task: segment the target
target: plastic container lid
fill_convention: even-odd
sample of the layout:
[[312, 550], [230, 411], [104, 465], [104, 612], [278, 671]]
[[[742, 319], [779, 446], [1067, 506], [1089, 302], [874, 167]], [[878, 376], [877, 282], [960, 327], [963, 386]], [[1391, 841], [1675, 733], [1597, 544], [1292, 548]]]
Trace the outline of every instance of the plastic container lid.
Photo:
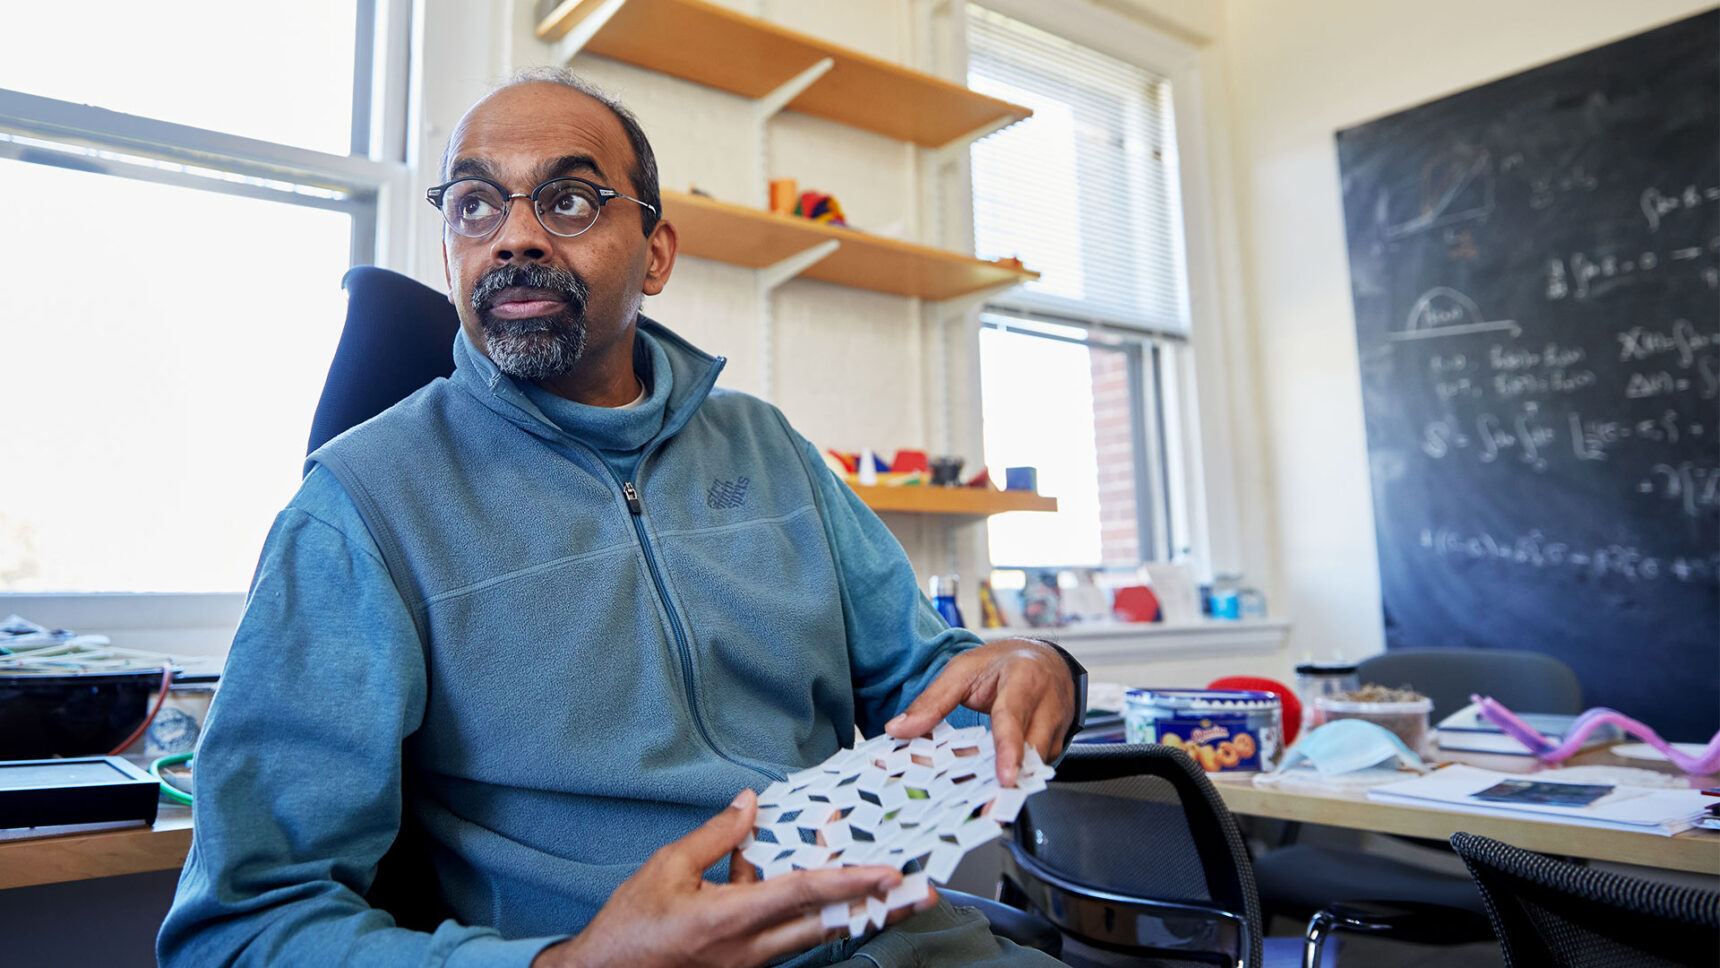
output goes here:
[[1193, 711], [1277, 709], [1281, 704], [1279, 698], [1271, 692], [1239, 690], [1172, 689], [1134, 689], [1127, 692], [1129, 704], [1161, 706], [1175, 710]]
[[1429, 698], [1396, 702], [1379, 702], [1339, 700], [1328, 696], [1319, 696], [1314, 699], [1316, 707], [1327, 712], [1376, 715], [1409, 715], [1430, 713], [1433, 707], [1433, 701]]
[[1359, 673], [1359, 665], [1352, 663], [1304, 663], [1294, 666], [1294, 672], [1298, 675], [1354, 675]]

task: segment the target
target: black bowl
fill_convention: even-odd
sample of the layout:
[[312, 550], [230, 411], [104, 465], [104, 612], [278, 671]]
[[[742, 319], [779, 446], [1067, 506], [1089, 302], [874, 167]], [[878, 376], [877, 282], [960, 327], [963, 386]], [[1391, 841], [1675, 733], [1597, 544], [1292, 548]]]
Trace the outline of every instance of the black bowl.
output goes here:
[[57, 676], [0, 674], [0, 759], [36, 759], [66, 756], [105, 755], [139, 727], [147, 714], [147, 700], [161, 685], [161, 669], [129, 672]]

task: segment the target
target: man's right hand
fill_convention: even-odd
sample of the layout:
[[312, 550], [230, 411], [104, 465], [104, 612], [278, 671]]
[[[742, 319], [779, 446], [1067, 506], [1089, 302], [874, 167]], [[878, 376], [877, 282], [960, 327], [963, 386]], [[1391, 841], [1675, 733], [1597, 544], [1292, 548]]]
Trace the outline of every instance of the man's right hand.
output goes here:
[[[731, 806], [683, 838], [660, 849], [620, 887], [578, 936], [542, 951], [531, 968], [595, 968], [599, 966], [661, 966], [706, 965], [746, 968], [810, 947], [827, 939], [819, 912], [829, 904], [883, 895], [903, 880], [899, 870], [876, 866], [795, 872], [758, 882], [731, 857], [731, 884], [718, 884], [703, 880], [702, 873], [738, 847], [752, 828], [758, 805], [754, 792], [745, 789]], [[892, 920], [932, 906], [936, 894], [912, 908], [895, 912]]]

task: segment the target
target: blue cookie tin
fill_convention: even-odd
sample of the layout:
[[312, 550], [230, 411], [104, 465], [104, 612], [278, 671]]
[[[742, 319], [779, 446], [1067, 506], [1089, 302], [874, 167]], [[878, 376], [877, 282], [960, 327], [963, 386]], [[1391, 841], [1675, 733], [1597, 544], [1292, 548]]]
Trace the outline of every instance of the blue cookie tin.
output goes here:
[[1125, 723], [1128, 743], [1157, 743], [1178, 747], [1209, 772], [1251, 772], [1272, 770], [1278, 761], [1282, 731], [1281, 701], [1274, 693], [1259, 691], [1187, 689], [1133, 689], [1126, 694]]

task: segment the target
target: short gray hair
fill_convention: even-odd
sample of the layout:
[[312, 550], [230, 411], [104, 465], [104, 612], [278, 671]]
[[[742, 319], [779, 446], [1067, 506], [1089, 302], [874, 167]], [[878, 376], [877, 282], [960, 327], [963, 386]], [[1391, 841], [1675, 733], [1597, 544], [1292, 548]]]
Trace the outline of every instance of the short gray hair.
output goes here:
[[[628, 173], [636, 197], [651, 207], [641, 212], [644, 233], [648, 236], [652, 233], [662, 212], [658, 170], [653, 150], [636, 116], [611, 95], [567, 68], [543, 65], [519, 69], [506, 81], [493, 88], [491, 94], [527, 83], [551, 83], [572, 89], [593, 99], [609, 109], [620, 123], [629, 140], [634, 156], [634, 164]], [[452, 159], [453, 141], [451, 137], [445, 148], [441, 164], [442, 178], [446, 182]]]

